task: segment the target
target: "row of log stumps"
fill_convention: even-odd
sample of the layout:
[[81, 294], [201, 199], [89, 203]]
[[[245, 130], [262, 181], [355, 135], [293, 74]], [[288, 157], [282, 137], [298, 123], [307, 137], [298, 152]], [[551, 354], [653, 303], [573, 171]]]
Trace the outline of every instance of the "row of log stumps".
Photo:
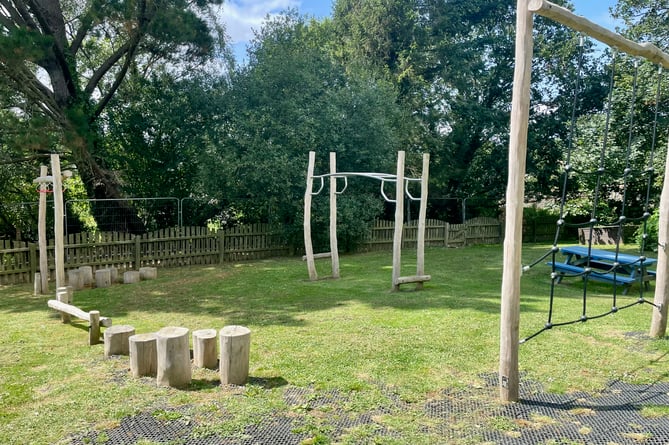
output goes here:
[[[125, 325], [109, 327], [104, 333], [105, 357], [116, 355], [129, 355], [131, 375], [136, 378], [148, 376], [156, 378], [157, 385], [179, 388], [187, 387], [191, 383], [192, 375], [192, 366], [215, 370], [218, 366], [221, 384], [244, 385], [248, 379], [250, 344], [250, 331], [247, 327], [233, 325], [224, 327], [218, 332], [214, 329], [200, 329], [192, 332], [193, 350], [193, 360], [191, 364], [191, 352], [189, 346], [189, 329], [184, 327], [167, 326], [154, 333], [144, 333], [136, 334], [134, 327]], [[220, 361], [217, 352], [217, 336], [220, 344]]]
[[95, 270], [94, 273], [91, 266], [82, 266], [76, 269], [71, 269], [67, 271], [68, 279], [68, 284], [75, 290], [81, 290], [87, 287], [106, 288], [118, 282], [120, 278], [124, 284], [129, 284], [136, 283], [142, 280], [149, 280], [157, 278], [157, 267], [142, 267], [137, 271], [127, 271], [120, 277], [117, 268], [112, 266]]

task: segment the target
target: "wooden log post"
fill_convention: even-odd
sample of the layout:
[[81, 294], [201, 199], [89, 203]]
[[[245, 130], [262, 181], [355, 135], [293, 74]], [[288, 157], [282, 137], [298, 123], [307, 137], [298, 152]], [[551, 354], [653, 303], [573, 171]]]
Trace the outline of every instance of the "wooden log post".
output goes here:
[[392, 281], [392, 291], [399, 291], [400, 287], [399, 279], [401, 275], [401, 259], [402, 241], [404, 214], [404, 177], [405, 155], [405, 151], [399, 151], [398, 154], [396, 178], [395, 219], [395, 223], [393, 241], [393, 258]]
[[83, 286], [85, 287], [89, 287], [93, 285], [93, 273], [92, 266], [80, 266], [79, 271], [82, 277]]
[[65, 285], [65, 279], [64, 264], [65, 260], [64, 251], [64, 213], [62, 180], [59, 154], [53, 154], [50, 156], [51, 162], [51, 169], [53, 180], [54, 216], [54, 234], [55, 242], [54, 249], [55, 265], [56, 287], [57, 288]]
[[135, 331], [134, 327], [127, 325], [118, 325], [107, 328], [104, 333], [104, 356], [108, 358], [114, 355], [129, 355], [129, 338], [133, 335], [135, 335]]
[[[61, 287], [57, 288], [56, 296], [56, 300], [62, 303], [69, 304], [73, 303], [73, 296], [71, 287], [67, 286], [68, 287]], [[71, 319], [70, 314], [65, 312], [61, 312], [61, 319], [63, 323], [70, 323]]]
[[96, 310], [91, 310], [93, 311], [89, 311], [89, 345], [94, 345], [100, 342], [101, 329], [100, 331], [100, 312]]
[[110, 282], [113, 284], [118, 282], [118, 268], [113, 266], [110, 266], [106, 268], [109, 270], [110, 274]]
[[139, 271], [125, 271], [123, 275], [123, 283], [126, 284], [132, 284], [140, 282], [140, 275]]
[[337, 172], [336, 165], [336, 152], [330, 152], [330, 202], [330, 219], [329, 228], [330, 244], [331, 260], [332, 278], [340, 278], [340, 271], [337, 234], [337, 178], [333, 175]]
[[183, 327], [167, 327], [160, 329], [157, 333], [157, 385], [181, 388], [187, 387], [191, 383], [192, 374], [190, 356], [188, 329]]
[[650, 337], [661, 338], [666, 335], [669, 301], [669, 150], [667, 153], [663, 187], [661, 194], [659, 210], [658, 237], [658, 245], [656, 272], [656, 281], [654, 297], [654, 304], [657, 309], [653, 310], [651, 320], [650, 333]]
[[139, 268], [140, 279], [143, 280], [152, 280], [157, 278], [157, 268], [155, 267], [143, 267]]
[[219, 371], [221, 384], [244, 385], [248, 380], [251, 332], [247, 327], [232, 325], [226, 326], [220, 331], [220, 356]]
[[193, 362], [196, 367], [211, 369], [216, 369], [218, 364], [217, 349], [217, 331], [214, 329], [202, 329], [193, 331], [192, 335], [193, 339]]
[[146, 376], [155, 377], [157, 373], [157, 333], [144, 333], [142, 334], [136, 334], [129, 337], [129, 349], [131, 373], [136, 378]]
[[67, 271], [68, 282], [68, 286], [72, 287], [75, 291], [84, 289], [83, 273], [78, 269], [71, 269]]
[[[46, 182], [40, 182], [39, 188], [40, 194], [39, 198], [38, 221], [38, 234], [39, 256], [40, 284], [40, 294], [44, 294], [48, 293], [48, 285], [49, 273], [47, 247], [46, 222], [46, 209], [47, 199], [46, 195], [48, 186]], [[40, 177], [46, 177], [48, 173], [48, 167], [43, 165], [40, 168]]]
[[111, 272], [107, 269], [98, 269], [95, 273], [95, 286], [98, 288], [106, 288], [111, 286]]
[[515, 53], [515, 64], [513, 85], [508, 164], [509, 168], [506, 195], [506, 223], [504, 245], [502, 286], [501, 293], [499, 378], [500, 399], [504, 402], [517, 401], [519, 396], [519, 362], [520, 289], [522, 242], [522, 227], [524, 200], [527, 142], [529, 118], [531, 73], [533, 50], [533, 15], [528, 9], [529, 0], [517, 0]]
[[[420, 180], [421, 190], [419, 212], [418, 230], [417, 237], [417, 253], [416, 276], [425, 276], [425, 263], [424, 259], [426, 222], [427, 203], [428, 197], [429, 165], [429, 154], [425, 153], [423, 156], [421, 182]], [[416, 281], [416, 290], [423, 290], [423, 281]]]
[[43, 294], [42, 293], [41, 273], [38, 272], [34, 274], [34, 279], [33, 283], [34, 287], [33, 292], [35, 296]]
[[313, 185], [313, 175], [315, 164], [315, 152], [310, 150], [309, 154], [307, 174], [305, 195], [304, 196], [304, 218], [303, 225], [304, 235], [305, 253], [309, 277], [311, 281], [317, 280], [318, 276], [315, 265], [311, 232], [311, 214]]

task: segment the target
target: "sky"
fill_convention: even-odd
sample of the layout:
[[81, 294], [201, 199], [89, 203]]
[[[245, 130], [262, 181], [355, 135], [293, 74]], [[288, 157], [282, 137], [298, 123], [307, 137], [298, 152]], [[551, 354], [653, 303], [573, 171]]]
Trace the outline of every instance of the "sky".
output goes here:
[[[277, 14], [288, 9], [297, 9], [301, 14], [319, 18], [331, 16], [333, 0], [226, 0], [223, 6], [223, 16], [226, 23], [227, 31], [232, 43], [235, 55], [238, 60], [244, 59], [246, 45], [253, 37], [253, 30], [259, 30], [267, 15]], [[571, 0], [575, 7], [575, 12], [602, 26], [613, 29], [615, 24], [608, 10], [615, 4], [617, 0]]]

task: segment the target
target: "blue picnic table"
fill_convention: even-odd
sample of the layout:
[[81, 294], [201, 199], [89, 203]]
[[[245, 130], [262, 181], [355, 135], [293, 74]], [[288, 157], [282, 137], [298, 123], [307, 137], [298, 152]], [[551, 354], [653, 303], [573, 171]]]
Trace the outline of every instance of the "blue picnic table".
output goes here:
[[613, 251], [589, 248], [585, 246], [567, 246], [560, 249], [565, 258], [564, 262], [548, 262], [559, 274], [557, 278], [559, 283], [563, 277], [587, 277], [592, 280], [619, 284], [624, 286], [623, 292], [625, 295], [634, 282], [643, 283], [647, 286], [649, 281], [655, 277], [655, 271], [647, 269], [656, 263], [656, 259], [635, 255], [620, 253]]

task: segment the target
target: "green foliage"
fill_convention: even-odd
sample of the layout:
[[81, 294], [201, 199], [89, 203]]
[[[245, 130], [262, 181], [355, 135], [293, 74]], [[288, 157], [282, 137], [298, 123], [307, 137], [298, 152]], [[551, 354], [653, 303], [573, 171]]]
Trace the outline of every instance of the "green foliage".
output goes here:
[[634, 238], [639, 247], [651, 251], [657, 251], [659, 244], [659, 210], [650, 215], [650, 217], [643, 223], [639, 227], [634, 234]]
[[[202, 154], [200, 179], [207, 194], [226, 206], [234, 207], [242, 214], [245, 222], [268, 221], [286, 225], [286, 235], [297, 244], [301, 244], [303, 204], [308, 151], [317, 151], [316, 174], [328, 173], [329, 152], [337, 152], [337, 170], [357, 172], [392, 172], [396, 159], [396, 151], [404, 148], [401, 144], [405, 113], [396, 102], [396, 94], [392, 85], [364, 73], [347, 74], [346, 69], [317, 46], [322, 29], [308, 26], [300, 16], [288, 14], [267, 22], [251, 46], [248, 66], [235, 73], [221, 104], [225, 114], [218, 128], [218, 138], [210, 142]], [[380, 209], [378, 205], [372, 205], [362, 186], [352, 184], [341, 201], [340, 224], [344, 244], [353, 246]], [[328, 214], [324, 207], [318, 207], [313, 217], [324, 222]]]

